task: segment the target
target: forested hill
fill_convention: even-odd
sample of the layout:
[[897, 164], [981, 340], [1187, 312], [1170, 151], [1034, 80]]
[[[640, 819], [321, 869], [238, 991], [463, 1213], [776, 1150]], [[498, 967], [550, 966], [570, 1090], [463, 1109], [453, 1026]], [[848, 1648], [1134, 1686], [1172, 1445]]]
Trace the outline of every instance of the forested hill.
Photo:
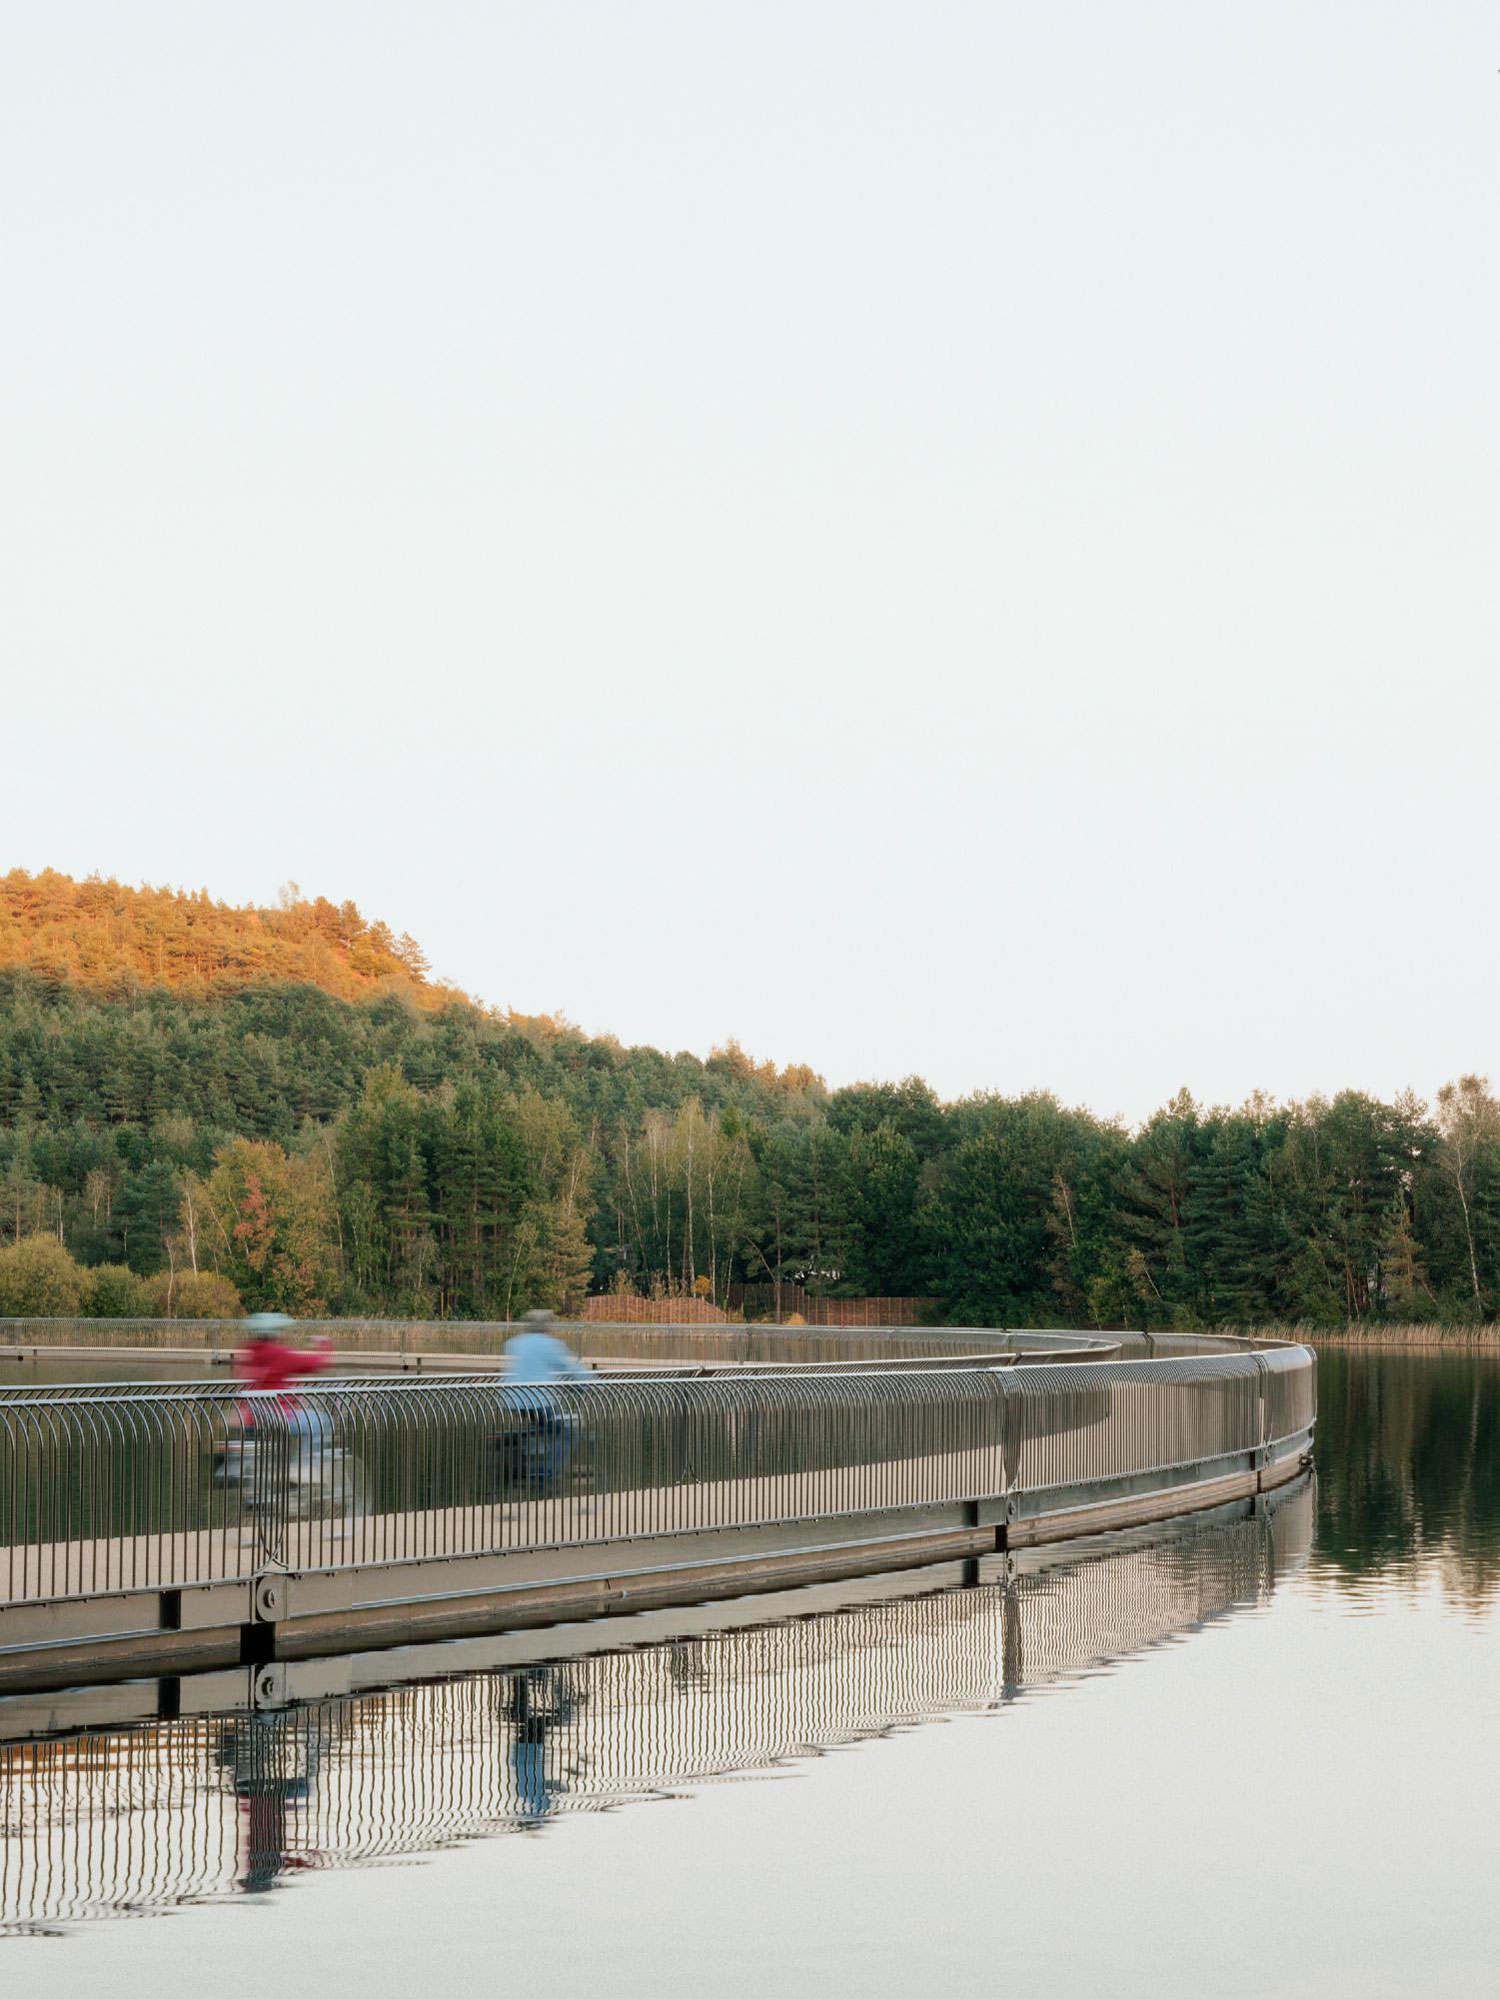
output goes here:
[[290, 885], [276, 908], [236, 907], [212, 900], [205, 891], [133, 888], [94, 876], [82, 882], [50, 870], [34, 876], [17, 869], [0, 878], [0, 967], [20, 967], [117, 997], [147, 984], [216, 997], [254, 983], [307, 983], [342, 999], [359, 999], [395, 985], [421, 1004], [442, 1004], [451, 996], [428, 983], [426, 959], [410, 935], [395, 936], [383, 922], [367, 923], [353, 904], [302, 899]]
[[208, 1313], [247, 1307], [497, 1318], [615, 1288], [726, 1300], [731, 1286], [793, 1279], [815, 1292], [938, 1297], [950, 1318], [1001, 1324], [1161, 1325], [1490, 1316], [1500, 1301], [1500, 1108], [1480, 1077], [1447, 1086], [1434, 1106], [1362, 1095], [1206, 1109], [1184, 1092], [1134, 1133], [1039, 1093], [941, 1103], [919, 1079], [829, 1091], [810, 1070], [754, 1063], [733, 1044], [703, 1059], [587, 1037], [563, 1023], [490, 1014], [428, 980], [417, 952], [349, 909], [291, 899], [282, 911], [231, 911], [199, 898], [15, 874], [5, 879], [0, 1015], [0, 1313], [161, 1310]]

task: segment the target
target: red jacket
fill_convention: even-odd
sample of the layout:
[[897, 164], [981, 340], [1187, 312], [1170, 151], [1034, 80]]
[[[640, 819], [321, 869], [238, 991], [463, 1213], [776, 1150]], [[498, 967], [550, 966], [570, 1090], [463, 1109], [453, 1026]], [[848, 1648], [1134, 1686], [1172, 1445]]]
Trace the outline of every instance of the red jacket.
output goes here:
[[302, 1350], [271, 1339], [262, 1339], [251, 1342], [236, 1355], [239, 1372], [250, 1388], [275, 1392], [286, 1389], [295, 1379], [315, 1374], [328, 1365], [331, 1355], [323, 1349]]

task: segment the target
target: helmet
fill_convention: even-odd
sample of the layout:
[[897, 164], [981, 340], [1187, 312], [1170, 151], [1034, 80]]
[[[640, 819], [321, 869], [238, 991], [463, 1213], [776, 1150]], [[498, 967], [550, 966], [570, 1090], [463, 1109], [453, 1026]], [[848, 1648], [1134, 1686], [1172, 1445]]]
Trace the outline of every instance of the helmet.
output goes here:
[[293, 1324], [292, 1318], [287, 1314], [279, 1312], [258, 1312], [248, 1316], [245, 1322], [245, 1329], [249, 1337], [253, 1340], [270, 1338]]
[[549, 1309], [543, 1308], [535, 1308], [524, 1314], [522, 1323], [537, 1329], [556, 1323], [556, 1314]]

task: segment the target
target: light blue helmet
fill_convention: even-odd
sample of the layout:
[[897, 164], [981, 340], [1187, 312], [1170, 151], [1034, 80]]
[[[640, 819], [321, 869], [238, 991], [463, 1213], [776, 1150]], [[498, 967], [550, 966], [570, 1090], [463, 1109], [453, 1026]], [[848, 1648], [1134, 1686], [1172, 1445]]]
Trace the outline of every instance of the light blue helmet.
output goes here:
[[287, 1314], [279, 1312], [258, 1312], [248, 1316], [245, 1322], [245, 1329], [251, 1340], [269, 1338], [293, 1324], [292, 1318]]

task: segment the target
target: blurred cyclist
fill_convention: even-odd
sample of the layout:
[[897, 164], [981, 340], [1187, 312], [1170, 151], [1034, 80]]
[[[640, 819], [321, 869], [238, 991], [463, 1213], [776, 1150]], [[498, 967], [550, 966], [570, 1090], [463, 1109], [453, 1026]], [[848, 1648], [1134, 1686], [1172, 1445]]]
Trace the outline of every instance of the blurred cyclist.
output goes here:
[[[324, 1334], [310, 1350], [293, 1346], [281, 1337], [294, 1321], [285, 1313], [263, 1312], [250, 1315], [244, 1323], [249, 1342], [236, 1353], [236, 1371], [250, 1389], [276, 1393], [276, 1405], [292, 1434], [306, 1439], [305, 1449], [314, 1453], [320, 1449], [327, 1435], [328, 1421], [320, 1412], [307, 1410], [290, 1390], [294, 1381], [317, 1373], [328, 1366], [334, 1347], [330, 1336]], [[244, 1421], [252, 1427], [255, 1419], [253, 1405], [245, 1405]]]
[[527, 1312], [522, 1329], [504, 1347], [504, 1403], [507, 1420], [500, 1439], [502, 1474], [505, 1484], [537, 1495], [554, 1489], [572, 1454], [577, 1418], [558, 1408], [553, 1389], [560, 1382], [591, 1379], [590, 1372], [554, 1332], [555, 1315], [544, 1309]]
[[527, 1312], [522, 1322], [524, 1330], [512, 1337], [505, 1347], [505, 1377], [508, 1385], [535, 1385], [569, 1379], [591, 1379], [590, 1372], [552, 1330], [557, 1323], [554, 1313], [546, 1309]]

